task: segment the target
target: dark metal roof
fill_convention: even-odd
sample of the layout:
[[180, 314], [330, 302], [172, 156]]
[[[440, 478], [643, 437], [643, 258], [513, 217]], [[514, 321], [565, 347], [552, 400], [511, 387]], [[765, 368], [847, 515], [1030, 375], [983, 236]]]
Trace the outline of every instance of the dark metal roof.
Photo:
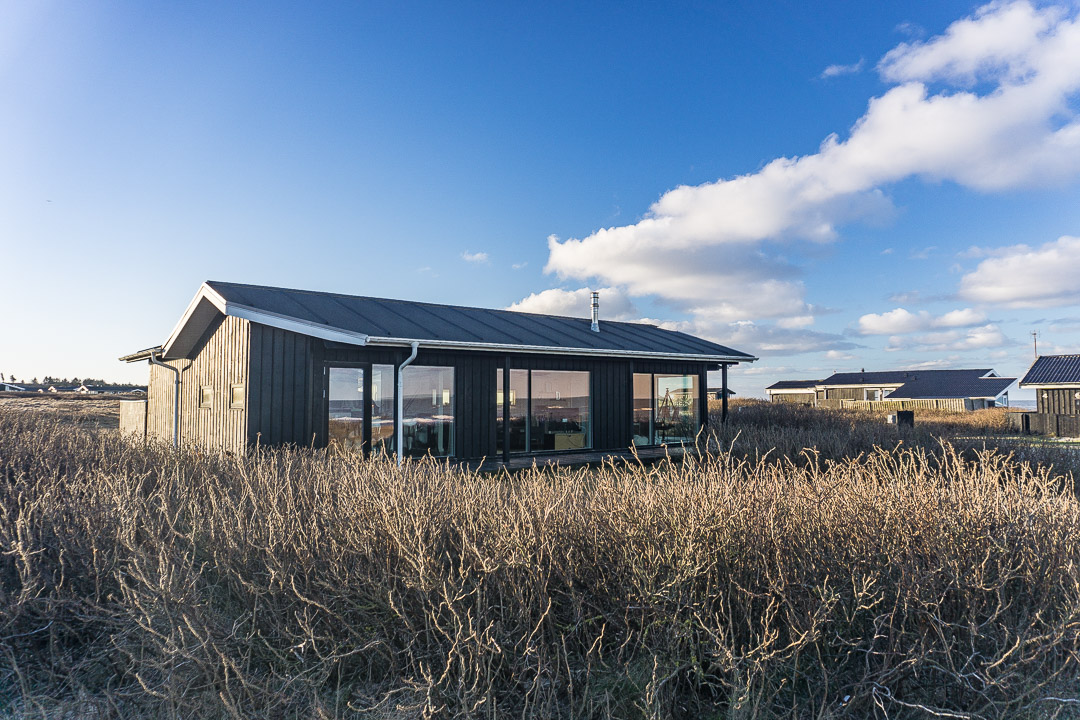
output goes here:
[[567, 317], [356, 296], [213, 281], [207, 285], [228, 303], [247, 307], [262, 312], [377, 338], [485, 345], [514, 345], [550, 348], [566, 353], [575, 350], [718, 356], [750, 362], [753, 356], [688, 334], [639, 323], [600, 321], [600, 332], [591, 331], [591, 318]]
[[1065, 355], [1039, 356], [1029, 369], [1021, 381], [1020, 386], [1034, 386], [1050, 384], [1080, 384], [1080, 355]]
[[859, 385], [876, 386], [901, 385], [886, 396], [889, 399], [969, 398], [996, 397], [1001, 394], [1014, 382], [1016, 378], [985, 377], [994, 370], [987, 368], [975, 369], [886, 371], [849, 373], [836, 373], [820, 383], [825, 386]]
[[824, 381], [821, 380], [786, 380], [779, 381], [766, 388], [766, 390], [801, 389], [811, 390]]
[[832, 386], [843, 385], [901, 385], [922, 377], [956, 378], [965, 377], [982, 377], [992, 372], [992, 369], [937, 370], [910, 370], [837, 373], [821, 381], [822, 385]]
[[926, 375], [925, 372], [919, 374], [918, 379], [906, 383], [888, 395], [887, 399], [969, 398], [996, 398], [1007, 390], [1017, 379], [1010, 377], [991, 377], [987, 378], [961, 375], [943, 376]]

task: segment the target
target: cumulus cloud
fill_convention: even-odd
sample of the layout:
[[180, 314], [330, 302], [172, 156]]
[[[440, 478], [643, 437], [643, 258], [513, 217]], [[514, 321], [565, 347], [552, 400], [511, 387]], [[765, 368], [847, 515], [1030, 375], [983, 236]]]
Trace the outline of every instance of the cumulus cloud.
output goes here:
[[833, 64], [825, 68], [821, 74], [821, 78], [826, 79], [838, 76], [857, 73], [861, 71], [864, 65], [864, 59], [861, 58], [858, 62], [846, 65], [842, 64]]
[[1080, 90], [1080, 26], [1075, 9], [1038, 8], [1024, 1], [989, 4], [926, 42], [904, 42], [885, 55], [876, 67], [882, 78], [895, 85], [870, 102], [845, 139], [831, 134], [812, 155], [778, 158], [752, 173], [695, 186], [681, 186], [662, 194], [638, 223], [601, 229], [581, 239], [549, 237], [547, 271], [563, 279], [596, 280], [637, 297], [649, 295], [706, 323], [811, 316], [798, 269], [777, 246], [788, 242], [832, 242], [842, 224], [879, 217], [893, 209], [884, 189], [912, 176], [930, 181], [949, 181], [986, 192], [1064, 180], [1080, 172], [1080, 124], [1074, 107]]
[[980, 327], [933, 332], [911, 337], [893, 336], [885, 350], [892, 351], [907, 350], [940, 352], [982, 350], [1004, 346], [1011, 343], [996, 324], [988, 324]]
[[825, 357], [830, 360], [835, 360], [846, 361], [856, 359], [855, 355], [845, 352], [837, 350], [830, 350], [826, 352]]
[[974, 271], [963, 276], [960, 282], [959, 296], [972, 301], [999, 304], [1013, 308], [1033, 308], [1080, 304], [1080, 238], [1063, 236], [1056, 241], [1047, 243], [1037, 248], [1021, 245], [998, 249], [991, 256], [979, 263]]
[[971, 308], [965, 308], [950, 311], [939, 316], [935, 316], [926, 311], [913, 313], [903, 308], [898, 308], [878, 315], [873, 313], [862, 315], [858, 321], [859, 332], [864, 335], [898, 335], [924, 331], [935, 328], [958, 328], [974, 326], [986, 321], [985, 313]]
[[489, 255], [485, 252], [479, 252], [473, 253], [468, 251], [464, 251], [461, 256], [464, 260], [471, 263], [483, 264], [489, 262]]
[[[505, 308], [513, 311], [566, 316], [587, 318], [591, 318], [591, 291], [588, 287], [574, 290], [552, 289], [532, 294], [520, 301]], [[599, 314], [601, 319], [620, 321], [638, 320], [640, 316], [634, 304], [626, 294], [615, 288], [599, 288]]]

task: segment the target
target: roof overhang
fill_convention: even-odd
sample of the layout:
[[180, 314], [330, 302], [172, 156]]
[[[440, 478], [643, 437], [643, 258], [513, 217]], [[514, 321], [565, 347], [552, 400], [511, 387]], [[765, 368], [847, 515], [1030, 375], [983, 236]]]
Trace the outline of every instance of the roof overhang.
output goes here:
[[1061, 389], [1065, 389], [1080, 388], [1080, 381], [1075, 382], [1059, 383], [1033, 382], [1029, 383], [1023, 382], [1019, 382], [1019, 387], [1048, 388], [1052, 389], [1056, 388]]
[[816, 394], [816, 389], [814, 385], [802, 388], [780, 388], [776, 389], [770, 388], [765, 388], [765, 392], [772, 394]]
[[121, 361], [132, 362], [149, 359], [152, 351], [165, 360], [188, 357], [211, 324], [220, 316], [230, 316], [324, 340], [357, 346], [408, 347], [415, 341], [425, 348], [496, 352], [567, 354], [582, 356], [613, 357], [722, 363], [740, 363], [757, 361], [757, 357], [745, 355], [721, 355], [674, 353], [570, 347], [451, 341], [417, 338], [379, 337], [274, 313], [229, 301], [204, 282], [164, 344], [122, 357]]

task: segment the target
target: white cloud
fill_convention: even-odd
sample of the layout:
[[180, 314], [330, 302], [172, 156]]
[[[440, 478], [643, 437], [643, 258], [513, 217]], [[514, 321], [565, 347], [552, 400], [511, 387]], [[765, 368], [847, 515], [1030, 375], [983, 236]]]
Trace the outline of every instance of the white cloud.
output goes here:
[[753, 354], [763, 356], [783, 356], [814, 352], [825, 352], [831, 350], [848, 350], [861, 347], [837, 334], [812, 331], [779, 328], [773, 325], [762, 325], [748, 320], [724, 325], [704, 326], [696, 323], [689, 331], [720, 343], [737, 348], [749, 349]]
[[921, 293], [918, 290], [914, 291], [895, 293], [889, 296], [889, 301], [897, 303], [911, 303], [919, 301]]
[[861, 58], [858, 62], [846, 65], [842, 64], [833, 64], [825, 68], [821, 74], [821, 78], [825, 79], [843, 75], [859, 73], [864, 65], [864, 59]]
[[926, 42], [901, 43], [876, 66], [884, 79], [898, 84], [871, 101], [846, 138], [829, 135], [814, 154], [773, 160], [754, 173], [695, 186], [682, 186], [664, 193], [637, 224], [600, 229], [583, 239], [549, 237], [549, 258], [545, 270], [562, 278], [591, 279], [622, 288], [633, 297], [651, 295], [707, 323], [812, 315], [796, 268], [773, 248], [776, 242], [827, 242], [835, 239], [839, 225], [888, 213], [893, 209], [882, 188], [910, 177], [952, 182], [986, 191], [1061, 181], [1080, 172], [1080, 127], [1074, 107], [1080, 85], [1080, 27], [1075, 10], [1033, 7], [1029, 2], [993, 3]]
[[778, 328], [789, 329], [797, 329], [810, 326], [814, 323], [815, 319], [813, 315], [802, 315], [800, 316], [795, 316], [779, 319], [776, 324]]
[[858, 322], [860, 334], [867, 335], [905, 333], [914, 332], [925, 328], [927, 324], [925, 318], [914, 314], [901, 307], [888, 312], [879, 314], [867, 314], [860, 317]]
[[856, 356], [849, 353], [837, 350], [830, 350], [826, 352], [825, 357], [830, 360], [838, 360], [843, 361], [854, 360]]
[[859, 332], [864, 335], [898, 335], [924, 331], [936, 328], [958, 328], [974, 326], [986, 321], [985, 313], [969, 308], [953, 310], [936, 317], [925, 310], [915, 314], [901, 307], [894, 310], [879, 314], [872, 313], [861, 316], [858, 321]]
[[464, 260], [471, 263], [483, 264], [489, 262], [489, 255], [485, 252], [479, 252], [473, 253], [468, 251], [464, 251], [461, 256]]
[[[588, 287], [575, 290], [551, 289], [532, 294], [520, 301], [505, 308], [513, 311], [587, 318], [591, 318], [591, 291]], [[601, 319], [612, 320], [638, 320], [639, 314], [633, 302], [621, 291], [615, 288], [599, 288], [599, 312]]]
[[983, 350], [989, 348], [995, 348], [1011, 344], [995, 323], [979, 327], [934, 332], [907, 338], [897, 336], [891, 337], [886, 350], [891, 351], [908, 350], [930, 352]]
[[517, 270], [518, 270], [522, 269], [528, 265], [528, 262], [521, 262], [519, 263], [515, 263], [511, 265], [512, 269]]
[[998, 249], [994, 254], [981, 262], [974, 271], [963, 276], [960, 282], [959, 295], [967, 300], [1005, 305], [1012, 308], [1030, 308], [1080, 304], [1080, 237], [1063, 236], [1056, 241], [1047, 243], [1036, 249], [1021, 245]]

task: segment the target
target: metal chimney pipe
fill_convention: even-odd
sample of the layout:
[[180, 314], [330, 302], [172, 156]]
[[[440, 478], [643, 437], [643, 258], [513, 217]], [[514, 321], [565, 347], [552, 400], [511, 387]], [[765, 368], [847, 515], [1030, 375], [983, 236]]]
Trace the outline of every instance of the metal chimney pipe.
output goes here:
[[594, 290], [591, 294], [591, 303], [592, 315], [591, 330], [594, 332], [600, 332], [599, 323], [599, 292]]

